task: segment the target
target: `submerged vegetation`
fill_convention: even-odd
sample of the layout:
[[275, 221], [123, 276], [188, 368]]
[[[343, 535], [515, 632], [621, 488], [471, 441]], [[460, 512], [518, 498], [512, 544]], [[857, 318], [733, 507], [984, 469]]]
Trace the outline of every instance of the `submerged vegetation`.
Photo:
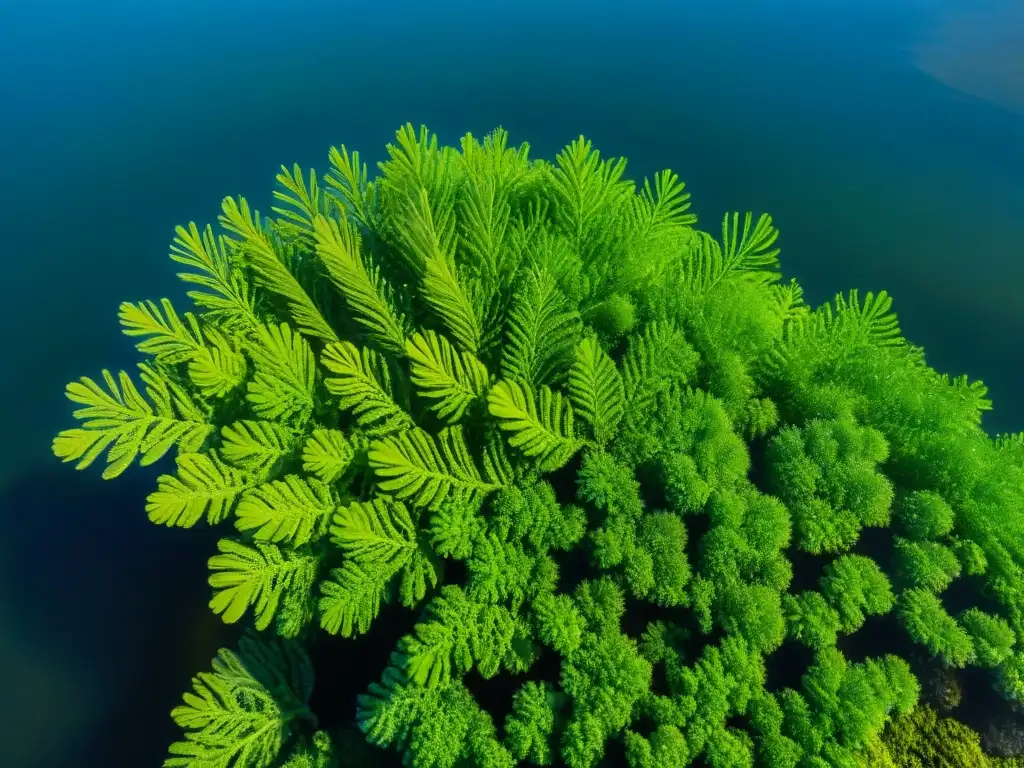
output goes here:
[[[915, 663], [978, 670], [1011, 703], [1024, 699], [1024, 437], [991, 438], [980, 427], [988, 402], [982, 383], [938, 374], [901, 334], [887, 294], [852, 291], [814, 309], [779, 271], [777, 233], [769, 216], [727, 214], [717, 235], [698, 229], [684, 186], [670, 170], [639, 186], [625, 178], [625, 161], [604, 158], [581, 136], [551, 162], [529, 158], [503, 131], [439, 147], [436, 136], [407, 124], [372, 180], [356, 151], [331, 149], [327, 175], [281, 168], [272, 216], [263, 218], [242, 198], [225, 198], [220, 228], [179, 227], [170, 254], [188, 285], [194, 311], [178, 313], [168, 300], [122, 303], [120, 321], [148, 359], [135, 375], [106, 372], [68, 385], [79, 427], [58, 434], [53, 451], [80, 468], [104, 462], [103, 477], [173, 456], [145, 510], [152, 522], [169, 527], [215, 526], [224, 534], [209, 562], [210, 608], [226, 622], [248, 626], [235, 650], [223, 649], [172, 713], [183, 737], [172, 745], [165, 766], [260, 768], [401, 764], [419, 767], [980, 765], [985, 757], [969, 729], [922, 706]], [[943, 763], [925, 761], [936, 750], [960, 750]]]

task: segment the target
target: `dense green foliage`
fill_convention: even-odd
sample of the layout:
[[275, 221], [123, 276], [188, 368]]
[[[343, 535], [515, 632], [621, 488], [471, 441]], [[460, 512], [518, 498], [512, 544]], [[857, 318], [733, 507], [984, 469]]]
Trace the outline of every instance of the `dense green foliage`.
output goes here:
[[886, 730], [882, 739], [882, 750], [864, 763], [871, 768], [972, 768], [988, 768], [997, 764], [983, 753], [977, 734], [956, 720], [938, 715], [935, 710], [927, 706], [920, 706], [907, 714], [896, 717]]
[[[184, 732], [165, 765], [228, 768], [324, 766], [357, 759], [352, 732], [420, 767], [626, 764], [638, 768], [704, 763], [714, 768], [855, 766], [875, 750], [888, 721], [915, 711], [920, 689], [907, 661], [891, 654], [854, 661], [836, 648], [843, 638], [889, 616], [923, 649], [951, 666], [984, 666], [1007, 698], [1024, 699], [1024, 601], [1021, 590], [1024, 453], [1019, 435], [990, 439], [979, 426], [988, 403], [981, 383], [939, 375], [901, 334], [887, 294], [851, 292], [813, 310], [795, 281], [782, 282], [771, 217], [727, 214], [719, 238], [697, 229], [682, 182], [669, 170], [638, 186], [624, 178], [625, 161], [603, 159], [581, 136], [550, 162], [529, 159], [527, 146], [509, 147], [504, 131], [442, 148], [434, 135], [405, 126], [372, 181], [357, 152], [332, 148], [327, 176], [282, 168], [272, 217], [262, 218], [242, 197], [223, 200], [220, 228], [179, 227], [171, 250], [196, 310], [179, 314], [167, 300], [122, 304], [120, 322], [148, 359], [134, 380], [126, 371], [68, 385], [80, 425], [57, 436], [53, 451], [80, 468], [105, 459], [104, 478], [174, 455], [175, 469], [160, 476], [146, 506], [152, 522], [170, 527], [217, 526], [224, 534], [210, 562], [211, 609], [226, 621], [252, 625], [237, 653], [223, 650], [172, 715]], [[400, 637], [377, 681], [357, 692], [315, 669], [307, 653], [333, 635], [336, 658], [361, 637], [388, 638]], [[806, 645], [814, 661], [788, 686], [765, 686], [774, 653], [786, 643]], [[346, 721], [330, 722], [313, 710], [313, 688], [339, 700]], [[947, 606], [943, 595], [964, 579], [985, 604]], [[880, 550], [864, 532], [891, 528]]]

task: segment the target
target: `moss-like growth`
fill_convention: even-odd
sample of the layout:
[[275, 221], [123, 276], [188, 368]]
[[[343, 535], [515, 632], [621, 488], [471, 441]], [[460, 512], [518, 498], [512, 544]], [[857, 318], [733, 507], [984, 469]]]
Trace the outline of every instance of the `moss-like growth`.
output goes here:
[[892, 765], [901, 768], [989, 768], [995, 763], [982, 751], [978, 735], [968, 727], [951, 718], [939, 716], [933, 708], [922, 705], [907, 714], [895, 718], [886, 729], [882, 741], [883, 749], [872, 755], [864, 764], [873, 768], [885, 768]]
[[[253, 626], [237, 652], [224, 650], [172, 714], [184, 732], [165, 765], [253, 768], [403, 760], [419, 768], [633, 765], [848, 766], [879, 750], [879, 736], [892, 717], [914, 711], [920, 689], [906, 661], [888, 652], [854, 662], [836, 645], [894, 612], [912, 639], [951, 666], [985, 666], [1009, 699], [1021, 697], [1023, 463], [1016, 438], [989, 439], [980, 427], [985, 387], [936, 373], [901, 335], [886, 293], [849, 293], [813, 310], [795, 281], [781, 283], [771, 217], [727, 214], [718, 237], [697, 229], [683, 184], [668, 170], [639, 186], [625, 178], [625, 161], [604, 159], [581, 137], [548, 163], [508, 145], [505, 131], [443, 148], [429, 131], [403, 127], [372, 180], [357, 153], [333, 148], [327, 176], [282, 168], [272, 217], [261, 217], [242, 197], [223, 200], [220, 228], [180, 227], [171, 250], [196, 308], [179, 314], [168, 300], [122, 304], [121, 323], [146, 356], [136, 380], [124, 371], [68, 385], [80, 424], [55, 438], [55, 454], [82, 467], [105, 458], [105, 478], [174, 453], [175, 471], [160, 476], [146, 506], [152, 522], [170, 527], [216, 526], [224, 532], [210, 565], [211, 609], [225, 620]], [[808, 645], [813, 660], [801, 678], [766, 689], [777, 653], [787, 642]], [[987, 591], [984, 607], [944, 606], [942, 594], [965, 576]], [[367, 666], [353, 648], [392, 651], [373, 683], [352, 686]]]

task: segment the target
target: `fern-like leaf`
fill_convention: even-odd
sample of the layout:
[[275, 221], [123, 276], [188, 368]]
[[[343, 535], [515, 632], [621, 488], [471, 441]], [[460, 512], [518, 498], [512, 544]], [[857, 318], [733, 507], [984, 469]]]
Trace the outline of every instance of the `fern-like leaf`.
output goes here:
[[416, 528], [407, 506], [401, 502], [385, 500], [379, 497], [367, 502], [356, 502], [338, 509], [334, 514], [330, 530], [331, 538], [349, 556], [360, 562], [377, 561], [386, 563], [394, 570], [399, 569], [410, 551], [416, 548]]
[[302, 452], [303, 470], [314, 475], [326, 484], [332, 484], [338, 480], [349, 467], [355, 455], [355, 450], [340, 430], [316, 429], [305, 442]]
[[145, 354], [151, 355], [159, 362], [172, 365], [189, 360], [204, 349], [203, 336], [198, 320], [191, 312], [185, 312], [184, 321], [179, 317], [170, 301], [164, 297], [158, 307], [152, 300], [138, 303], [123, 302], [119, 308], [119, 319], [126, 336], [144, 339], [136, 344], [137, 349]]
[[314, 406], [313, 395], [315, 380], [315, 359], [308, 343], [285, 323], [278, 325], [261, 325], [257, 332], [258, 343], [251, 348], [250, 352], [256, 365], [256, 374], [248, 387], [248, 399], [257, 415], [265, 419], [282, 421], [292, 419], [301, 424], [308, 420]]
[[360, 238], [354, 227], [347, 221], [340, 222], [319, 215], [313, 222], [316, 250], [330, 279], [343, 296], [356, 321], [365, 328], [370, 338], [383, 349], [399, 355], [404, 354], [405, 318], [394, 308], [390, 290], [380, 274], [379, 268], [367, 265], [360, 252]]
[[221, 323], [225, 328], [236, 328], [246, 331], [254, 329], [259, 322], [255, 309], [255, 301], [250, 287], [237, 269], [233, 269], [224, 237], [215, 237], [209, 225], [200, 233], [195, 223], [190, 223], [187, 229], [180, 226], [176, 227], [176, 235], [170, 250], [170, 258], [177, 263], [190, 267], [193, 271], [177, 273], [180, 280], [188, 284], [200, 286], [203, 290], [188, 291], [189, 298], [198, 306], [206, 310], [205, 319]]
[[577, 252], [584, 253], [589, 241], [596, 236], [601, 225], [601, 213], [632, 187], [621, 180], [627, 162], [621, 158], [615, 161], [601, 161], [599, 151], [594, 150], [591, 142], [581, 136], [561, 151], [556, 157], [556, 168], [551, 175], [551, 188], [559, 202], [559, 212], [563, 231], [570, 239]]
[[684, 271], [681, 277], [681, 283], [687, 289], [698, 295], [705, 295], [730, 274], [719, 243], [711, 236], [705, 232], [694, 232], [690, 254], [689, 263], [685, 265]]
[[464, 186], [460, 199], [459, 220], [461, 236], [460, 245], [466, 252], [473, 272], [481, 277], [490, 293], [498, 289], [505, 275], [513, 272], [507, 263], [508, 249], [506, 240], [511, 218], [511, 206], [494, 175], [485, 174]]
[[422, 295], [462, 350], [475, 355], [479, 349], [482, 332], [480, 319], [470, 298], [461, 284], [455, 269], [454, 252], [454, 235], [445, 231], [450, 227], [450, 214], [443, 223], [435, 220], [426, 189], [421, 189], [418, 197], [410, 203], [409, 212], [410, 217], [408, 237], [415, 243], [415, 249], [422, 261]]
[[180, 388], [145, 365], [140, 365], [141, 376], [152, 404], [145, 399], [126, 372], [121, 371], [117, 378], [107, 369], [102, 372], [107, 391], [87, 376], [67, 386], [66, 395], [73, 402], [84, 407], [74, 410], [74, 417], [83, 423], [81, 427], [62, 431], [54, 439], [52, 448], [56, 456], [64, 461], [77, 461], [76, 470], [90, 466], [106, 449], [107, 466], [101, 474], [106, 480], [120, 475], [137, 456], [144, 467], [160, 459], [176, 443], [182, 452], [189, 453], [199, 451], [212, 429], [196, 406]]
[[321, 627], [327, 632], [348, 637], [368, 632], [386, 597], [386, 587], [394, 572], [388, 568], [387, 564], [373, 561], [363, 564], [353, 561], [346, 561], [341, 568], [332, 569], [331, 578], [322, 581], [318, 606]]
[[460, 138], [460, 147], [462, 155], [462, 166], [467, 177], [474, 184], [494, 184], [496, 191], [510, 194], [517, 191], [530, 174], [529, 145], [525, 141], [515, 148], [508, 147], [509, 133], [504, 128], [498, 127], [484, 137], [482, 144], [469, 133]]
[[329, 152], [329, 160], [331, 167], [326, 178], [342, 209], [350, 215], [362, 226], [372, 230], [376, 212], [376, 202], [375, 185], [369, 181], [366, 163], [362, 163], [359, 151], [349, 152], [343, 144], [340, 148], [332, 147]]
[[575, 437], [573, 412], [569, 403], [565, 401], [562, 395], [545, 386], [540, 388], [538, 397], [535, 401], [533, 390], [514, 381], [499, 381], [488, 393], [488, 407], [490, 414], [497, 419], [501, 428], [510, 434], [509, 443], [529, 457], [535, 458], [542, 472], [553, 472], [565, 465], [582, 444]]
[[457, 426], [443, 429], [436, 439], [421, 429], [415, 428], [397, 435], [374, 441], [370, 445], [369, 462], [377, 477], [377, 484], [381, 491], [391, 494], [400, 499], [407, 499], [417, 506], [435, 510], [454, 493], [480, 494], [494, 490], [497, 486], [482, 480], [465, 443], [461, 430]]
[[406, 657], [406, 668], [412, 681], [427, 688], [435, 688], [455, 675], [467, 672], [473, 665], [472, 642], [480, 606], [468, 598], [464, 591], [456, 586], [447, 586], [429, 603], [426, 620], [415, 625], [415, 633], [402, 639], [402, 649]]
[[635, 198], [637, 219], [642, 228], [640, 233], [648, 236], [663, 228], [671, 226], [691, 226], [697, 223], [697, 216], [690, 212], [690, 195], [685, 189], [685, 185], [673, 171], [666, 169], [656, 173], [654, 178], [655, 182], [653, 191], [649, 180], [645, 179], [642, 189]]
[[313, 220], [324, 211], [324, 202], [315, 171], [309, 171], [307, 184], [300, 166], [296, 163], [290, 171], [284, 164], [276, 177], [279, 187], [273, 191], [273, 197], [285, 207], [273, 206], [272, 210], [283, 218], [281, 222], [290, 235], [306, 242], [311, 241], [313, 236]]
[[770, 216], [762, 214], [752, 226], [752, 214], [748, 212], [745, 216], [743, 230], [739, 231], [739, 214], [725, 215], [722, 227], [723, 235], [721, 245], [705, 232], [694, 232], [692, 252], [683, 277], [683, 286], [700, 295], [706, 295], [720, 283], [726, 280], [740, 277], [766, 283], [774, 281], [777, 275], [779, 249], [772, 247], [779, 233], [772, 225]]
[[404, 654], [393, 651], [388, 665], [383, 672], [380, 682], [371, 682], [367, 693], [359, 695], [356, 722], [369, 743], [382, 747], [393, 745], [402, 748], [408, 743], [415, 728], [434, 700], [431, 692], [418, 685], [411, 684], [406, 669], [407, 660]]
[[333, 585], [325, 585], [321, 602], [321, 622], [325, 629], [347, 636], [354, 631], [365, 632], [377, 614], [387, 586], [394, 576], [400, 573], [399, 595], [403, 606], [412, 607], [424, 597], [428, 588], [436, 585], [439, 577], [436, 557], [421, 544], [413, 518], [404, 503], [379, 498], [366, 502], [356, 502], [335, 512], [330, 531], [332, 540], [345, 552], [346, 560], [342, 568], [335, 571]]
[[303, 478], [297, 475], [288, 475], [281, 480], [276, 480], [249, 491], [243, 497], [236, 508], [236, 526], [239, 531], [253, 531], [256, 541], [277, 543], [284, 542], [296, 548], [323, 534], [335, 505], [328, 486], [313, 478]]
[[231, 511], [240, 496], [254, 485], [253, 478], [238, 470], [226, 465], [214, 453], [206, 454], [180, 454], [176, 457], [177, 474], [159, 476], [157, 489], [147, 497], [146, 511], [150, 521], [160, 525], [183, 527], [193, 527], [204, 515], [211, 526], [223, 521]]
[[219, 219], [224, 228], [242, 239], [232, 241], [247, 258], [247, 262], [254, 272], [261, 287], [284, 298], [288, 303], [289, 311], [301, 333], [329, 342], [338, 340], [337, 335], [298, 280], [291, 272], [276, 250], [270, 238], [261, 226], [258, 212], [251, 212], [247, 201], [241, 197], [237, 200], [227, 197], [222, 204], [222, 212]]
[[452, 423], [461, 420], [468, 406], [484, 392], [488, 383], [488, 371], [478, 358], [468, 352], [458, 353], [445, 337], [428, 330], [423, 333], [415, 333], [406, 343], [406, 352], [410, 362], [411, 380], [419, 389], [421, 395], [436, 402], [430, 406], [442, 420]]
[[273, 544], [258, 543], [250, 546], [228, 539], [218, 541], [218, 554], [209, 559], [208, 564], [210, 570], [209, 583], [214, 590], [214, 595], [210, 602], [210, 609], [227, 623], [236, 623], [251, 606], [255, 617], [254, 625], [259, 631], [267, 628], [277, 612], [280, 604], [293, 580], [303, 584], [309, 581], [301, 572], [317, 568], [317, 557], [284, 552]]
[[625, 399], [622, 378], [616, 369], [614, 362], [600, 346], [595, 337], [587, 337], [576, 348], [576, 359], [569, 373], [569, 394], [575, 410], [591, 427], [594, 439], [602, 445], [612, 438], [624, 413]]
[[745, 213], [742, 233], [739, 229], [739, 212], [723, 217], [722, 232], [722, 251], [727, 270], [733, 270], [751, 272], [776, 272], [779, 263], [778, 259], [779, 249], [773, 247], [779, 233], [773, 225], [771, 216], [762, 213], [752, 226], [752, 212]]
[[360, 425], [368, 434], [376, 436], [389, 434], [409, 428], [412, 424], [412, 418], [393, 400], [390, 374], [383, 358], [373, 350], [365, 348], [361, 351], [348, 341], [326, 346], [321, 358], [323, 365], [336, 375], [325, 380], [328, 391], [339, 398], [338, 406], [342, 409], [351, 411]]
[[163, 768], [267, 768], [279, 764], [278, 759], [297, 719], [313, 719], [306, 703], [312, 692], [312, 667], [306, 654], [296, 645], [244, 637], [240, 644], [240, 653], [221, 648], [212, 664], [212, 672], [199, 673], [192, 681], [194, 693], [185, 693], [182, 704], [172, 710], [171, 715], [175, 723], [186, 731], [185, 739], [172, 744]]
[[836, 322], [841, 329], [867, 340], [874, 345], [883, 346], [904, 346], [906, 342], [902, 335], [896, 314], [891, 311], [893, 302], [891, 296], [884, 290], [877, 293], [867, 292], [862, 303], [859, 298], [858, 289], [851, 289], [847, 298], [838, 293], [835, 298]]
[[626, 404], [630, 412], [645, 411], [655, 405], [655, 397], [659, 392], [684, 386], [691, 374], [695, 373], [698, 358], [696, 352], [689, 346], [683, 333], [668, 322], [658, 321], [647, 324], [642, 333], [631, 338], [628, 350], [622, 362], [622, 371]]
[[188, 366], [188, 373], [191, 381], [205, 397], [212, 398], [223, 397], [231, 392], [244, 381], [247, 374], [247, 364], [245, 356], [232, 347], [227, 338], [212, 326], [206, 326], [203, 331], [208, 343], [199, 350], [190, 360]]
[[506, 487], [512, 485], [517, 478], [516, 469], [509, 458], [505, 443], [501, 435], [501, 429], [492, 422], [486, 429], [486, 442], [483, 453], [483, 476], [486, 481], [498, 487]]
[[508, 340], [502, 352], [501, 367], [503, 378], [518, 381], [530, 387], [556, 383], [573, 358], [573, 353], [581, 328], [579, 314], [571, 308], [551, 275], [545, 270], [530, 269], [526, 272], [509, 317]]
[[267, 479], [275, 470], [279, 462], [293, 451], [293, 437], [290, 431], [282, 425], [268, 421], [244, 420], [223, 427], [221, 431], [222, 441], [220, 449], [221, 456], [228, 462], [261, 480]]
[[779, 318], [786, 325], [802, 316], [807, 314], [809, 310], [803, 299], [803, 288], [797, 282], [794, 277], [788, 284], [776, 284], [771, 286], [770, 292], [773, 299], [773, 308]]
[[399, 254], [406, 259], [409, 270], [414, 274], [422, 276], [424, 252], [419, 230], [410, 223], [418, 214], [409, 208], [418, 204], [421, 190], [425, 190], [431, 213], [432, 229], [440, 241], [442, 252], [449, 254], [454, 253], [454, 238], [453, 205], [457, 180], [462, 173], [457, 151], [450, 147], [438, 147], [438, 137], [422, 125], [418, 134], [411, 124], [407, 123], [396, 132], [396, 142], [387, 144], [388, 160], [379, 164], [381, 173], [376, 185], [385, 192], [382, 196], [394, 227], [393, 234], [406, 245]]
[[502, 657], [511, 649], [515, 629], [514, 618], [508, 609], [501, 605], [487, 605], [475, 601], [457, 586], [445, 586], [430, 603], [426, 612], [426, 619], [415, 626], [414, 634], [403, 638], [401, 647], [406, 657], [407, 670], [412, 681], [429, 689], [436, 688], [454, 677], [465, 673], [475, 664], [479, 673], [486, 679], [498, 674]]

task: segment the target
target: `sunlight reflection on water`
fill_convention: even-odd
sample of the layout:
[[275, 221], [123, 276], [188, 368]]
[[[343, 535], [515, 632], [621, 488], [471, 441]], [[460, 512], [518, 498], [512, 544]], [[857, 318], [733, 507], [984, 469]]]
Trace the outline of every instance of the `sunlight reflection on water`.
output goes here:
[[978, 7], [940, 11], [935, 26], [912, 48], [917, 68], [955, 89], [992, 102], [1024, 116], [1024, 3], [1003, 0]]

